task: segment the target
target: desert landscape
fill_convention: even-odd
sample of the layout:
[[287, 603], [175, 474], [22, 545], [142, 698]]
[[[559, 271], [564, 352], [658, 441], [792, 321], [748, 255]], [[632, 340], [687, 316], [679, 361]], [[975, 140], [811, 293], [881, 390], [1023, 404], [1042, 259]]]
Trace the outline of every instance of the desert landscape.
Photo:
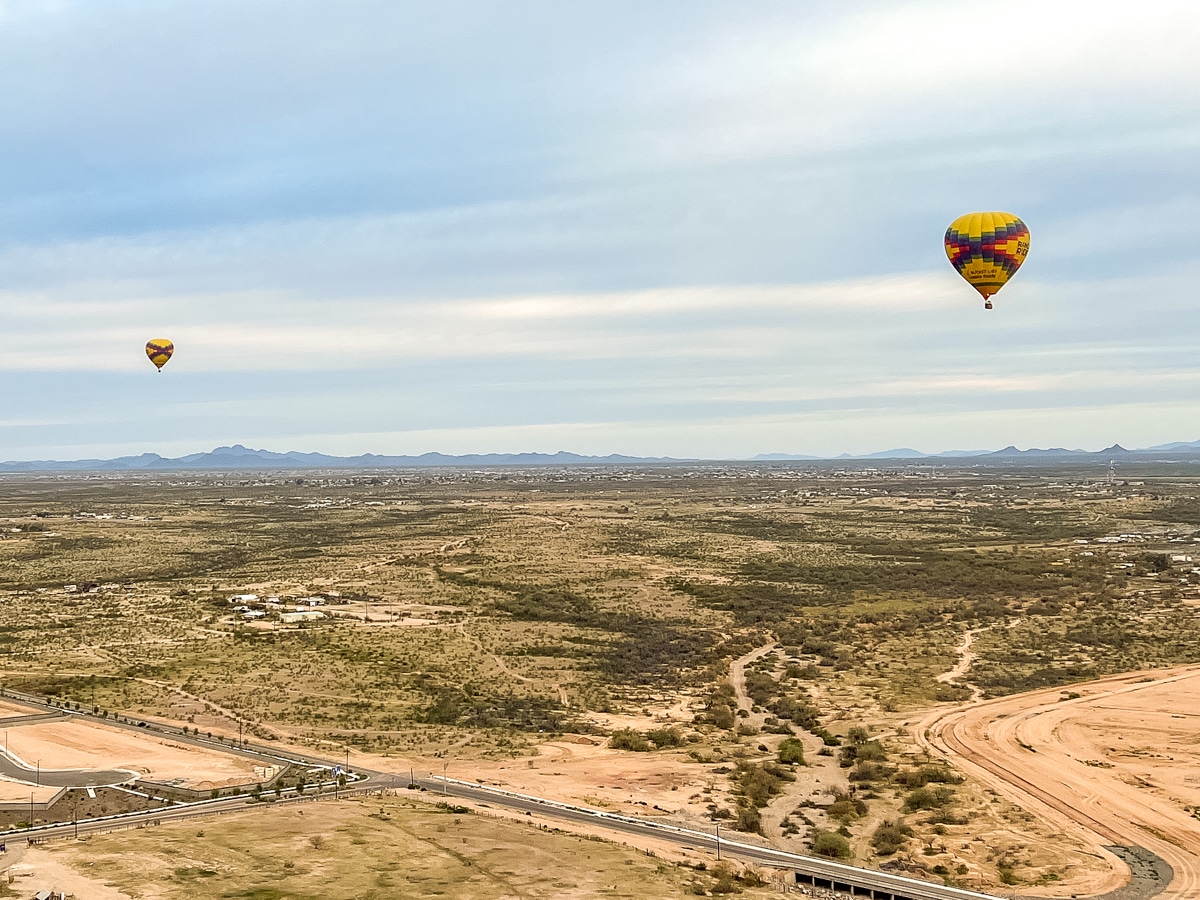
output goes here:
[[[761, 466], [427, 473], [7, 477], [0, 507], [3, 688], [45, 698], [69, 718], [10, 729], [12, 753], [50, 767], [125, 768], [143, 778], [202, 789], [261, 781], [252, 761], [221, 752], [219, 743], [245, 739], [397, 774], [443, 775], [553, 799], [982, 891], [1049, 898], [1102, 895], [1131, 881], [1129, 862], [1110, 847], [1142, 847], [1170, 865], [1173, 876], [1137, 869], [1144, 894], [1172, 877], [1169, 897], [1187, 897], [1196, 870], [1194, 765], [1192, 665], [1200, 660], [1197, 482], [1186, 472], [1148, 468], [1117, 479], [1090, 471]], [[714, 863], [710, 852], [647, 845], [672, 872]], [[129, 727], [131, 721], [181, 728], [214, 744], [210, 749]], [[29, 858], [78, 867], [79, 852], [51, 844]], [[112, 857], [106, 877], [119, 891], [124, 857]], [[8, 781], [14, 800], [28, 800], [28, 786]], [[273, 822], [283, 809], [245, 812]], [[465, 803], [471, 815], [508, 815]], [[664, 873], [662, 891], [683, 889]], [[544, 830], [520, 838], [539, 847]]]

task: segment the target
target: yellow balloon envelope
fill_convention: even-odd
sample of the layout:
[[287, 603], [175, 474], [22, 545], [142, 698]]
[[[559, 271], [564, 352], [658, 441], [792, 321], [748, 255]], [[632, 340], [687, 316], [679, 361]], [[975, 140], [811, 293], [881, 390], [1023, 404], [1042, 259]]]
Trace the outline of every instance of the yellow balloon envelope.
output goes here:
[[948, 258], [962, 277], [983, 296], [986, 308], [992, 309], [990, 298], [1004, 286], [1025, 260], [1030, 246], [1029, 230], [1019, 217], [1004, 212], [975, 212], [958, 217], [948, 228], [945, 237], [945, 247]]
[[163, 338], [149, 340], [146, 345], [146, 353], [151, 362], [155, 365], [160, 372], [162, 368], [169, 360], [173, 354], [174, 350], [173, 344], [170, 340]]

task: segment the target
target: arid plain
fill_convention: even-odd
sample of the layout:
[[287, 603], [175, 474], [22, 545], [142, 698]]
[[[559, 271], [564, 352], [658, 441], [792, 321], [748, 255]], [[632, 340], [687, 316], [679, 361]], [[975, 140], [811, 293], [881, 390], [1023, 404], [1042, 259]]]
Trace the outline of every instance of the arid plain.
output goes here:
[[[178, 724], [226, 739], [243, 735], [406, 775], [411, 769], [507, 786], [544, 797], [745, 835], [745, 839], [984, 890], [1049, 897], [1100, 894], [1129, 880], [1129, 870], [1104, 846], [1140, 844], [1172, 863], [1175, 896], [1187, 897], [1197, 870], [1198, 746], [1190, 664], [1200, 662], [1200, 474], [1188, 468], [1105, 468], [832, 467], [766, 464], [661, 468], [349, 473], [328, 472], [5, 477], [0, 494], [0, 662], [5, 687], [97, 713]], [[226, 853], [218, 863], [159, 868], [140, 896], [182, 896], [192, 884], [227, 884], [252, 863]], [[169, 768], [170, 759], [135, 759], [127, 752], [77, 754], [43, 722], [12, 741], [65, 764]], [[659, 862], [638, 877], [666, 897], [718, 884], [690, 867], [704, 858], [655, 847]], [[563, 835], [479, 819], [552, 860]], [[106, 856], [104, 879], [117, 891], [147, 867], [129, 853]], [[146, 855], [196, 832], [182, 824], [123, 840]], [[537, 879], [489, 896], [567, 896]], [[83, 867], [85, 856], [66, 845], [38, 851], [57, 865]], [[242, 814], [283, 828], [299, 826], [294, 813], [267, 809]], [[363, 801], [342, 801], [343, 811], [325, 813], [351, 829]], [[214, 840], [247, 826], [221, 820], [200, 826]], [[297, 896], [327, 896], [314, 876]], [[211, 779], [243, 777], [213, 762]], [[330, 852], [309, 842], [306, 865]]]

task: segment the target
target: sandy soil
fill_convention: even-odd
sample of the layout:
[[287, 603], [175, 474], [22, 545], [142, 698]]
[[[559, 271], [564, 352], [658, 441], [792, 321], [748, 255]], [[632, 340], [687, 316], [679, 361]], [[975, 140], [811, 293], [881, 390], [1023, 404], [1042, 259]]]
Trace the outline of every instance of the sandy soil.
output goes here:
[[[988, 629], [982, 627], [965, 632], [962, 640], [957, 650], [958, 660], [953, 668], [937, 676], [936, 681], [943, 683], [952, 684], [960, 682], [967, 674], [977, 657], [972, 648], [976, 635]], [[970, 685], [972, 692], [971, 701], [978, 701], [982, 696], [982, 691], [977, 685]]]
[[1200, 896], [1200, 824], [1190, 811], [1200, 806], [1200, 778], [1195, 775], [1200, 762], [1200, 665], [1143, 673], [1124, 674], [1073, 687], [1074, 699], [1060, 689], [1043, 690], [932, 713], [917, 728], [919, 740], [1051, 825], [1083, 841], [1112, 863], [1110, 871], [1092, 878], [1030, 888], [1040, 896], [1094, 895], [1117, 887], [1128, 879], [1127, 868], [1101, 847], [1114, 844], [1146, 847], [1170, 863], [1176, 875], [1161, 900], [1183, 900]]
[[[564, 735], [561, 739], [538, 744], [535, 758], [498, 761], [447, 759], [420, 759], [407, 762], [394, 757], [350, 756], [382, 770], [397, 771], [410, 763], [417, 772], [441, 776], [445, 761], [448, 777], [474, 781], [554, 800], [647, 818], [669, 817], [671, 822], [708, 833], [714, 830], [709, 805], [730, 809], [736, 806], [727, 774], [733, 763], [727, 760], [699, 762], [689, 757], [690, 744], [679, 750], [636, 753], [611, 749], [602, 735]], [[847, 781], [835, 758], [816, 755], [824, 743], [813, 735], [801, 733], [810, 765], [796, 770], [797, 779], [761, 813], [772, 839], [738, 833], [736, 838], [806, 853], [802, 834], [788, 839], [779, 835], [778, 822], [803, 800], [818, 797], [830, 798], [835, 790], [846, 790]], [[641, 731], [673, 725], [688, 733], [698, 701], [690, 696], [664, 696], [648, 703], [642, 715], [593, 714], [592, 720], [606, 731], [630, 727]], [[731, 664], [731, 676], [740, 706], [749, 712], [752, 705], [744, 690], [745, 666], [774, 648], [770, 645], [751, 651]], [[783, 735], [762, 733], [756, 739], [769, 750], [748, 758], [773, 758]], [[765, 713], [751, 713], [745, 722], [761, 726]], [[701, 743], [700, 754], [707, 756], [712, 749]], [[654, 850], [671, 855], [666, 846]]]
[[42, 769], [98, 768], [119, 768], [132, 770], [147, 780], [172, 782], [184, 787], [203, 790], [218, 786], [254, 783], [260, 779], [255, 776], [253, 760], [180, 743], [153, 733], [143, 734], [76, 718], [66, 720], [38, 723], [7, 730], [10, 751], [26, 761], [40, 760]]
[[25, 850], [20, 860], [11, 866], [11, 873], [15, 878], [12, 888], [19, 888], [19, 896], [33, 896], [36, 892], [48, 889], [91, 900], [129, 900], [129, 895], [99, 880], [89, 878], [55, 858], [48, 850], [34, 847]]
[[27, 783], [13, 781], [0, 777], [0, 802], [21, 802], [28, 803], [32, 792], [36, 803], [43, 803], [48, 801], [62, 789], [58, 787], [42, 786], [34, 786]]
[[0, 700], [0, 719], [7, 718], [39, 714], [46, 711], [43, 709], [29, 706], [6, 700]]

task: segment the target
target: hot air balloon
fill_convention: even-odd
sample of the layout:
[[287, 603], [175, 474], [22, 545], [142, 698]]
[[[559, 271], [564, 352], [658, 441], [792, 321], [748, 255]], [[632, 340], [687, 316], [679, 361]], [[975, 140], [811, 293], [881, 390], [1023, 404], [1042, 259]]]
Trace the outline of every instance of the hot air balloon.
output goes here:
[[945, 247], [948, 258], [962, 277], [983, 296], [986, 310], [992, 308], [990, 297], [1003, 287], [1025, 260], [1030, 244], [1029, 230], [1020, 218], [1005, 212], [974, 212], [962, 216], [953, 221], [945, 234]]
[[169, 360], [173, 354], [174, 350], [174, 345], [170, 340], [163, 338], [158, 338], [148, 341], [145, 348], [147, 356], [150, 360], [157, 368], [161, 372], [162, 368]]

